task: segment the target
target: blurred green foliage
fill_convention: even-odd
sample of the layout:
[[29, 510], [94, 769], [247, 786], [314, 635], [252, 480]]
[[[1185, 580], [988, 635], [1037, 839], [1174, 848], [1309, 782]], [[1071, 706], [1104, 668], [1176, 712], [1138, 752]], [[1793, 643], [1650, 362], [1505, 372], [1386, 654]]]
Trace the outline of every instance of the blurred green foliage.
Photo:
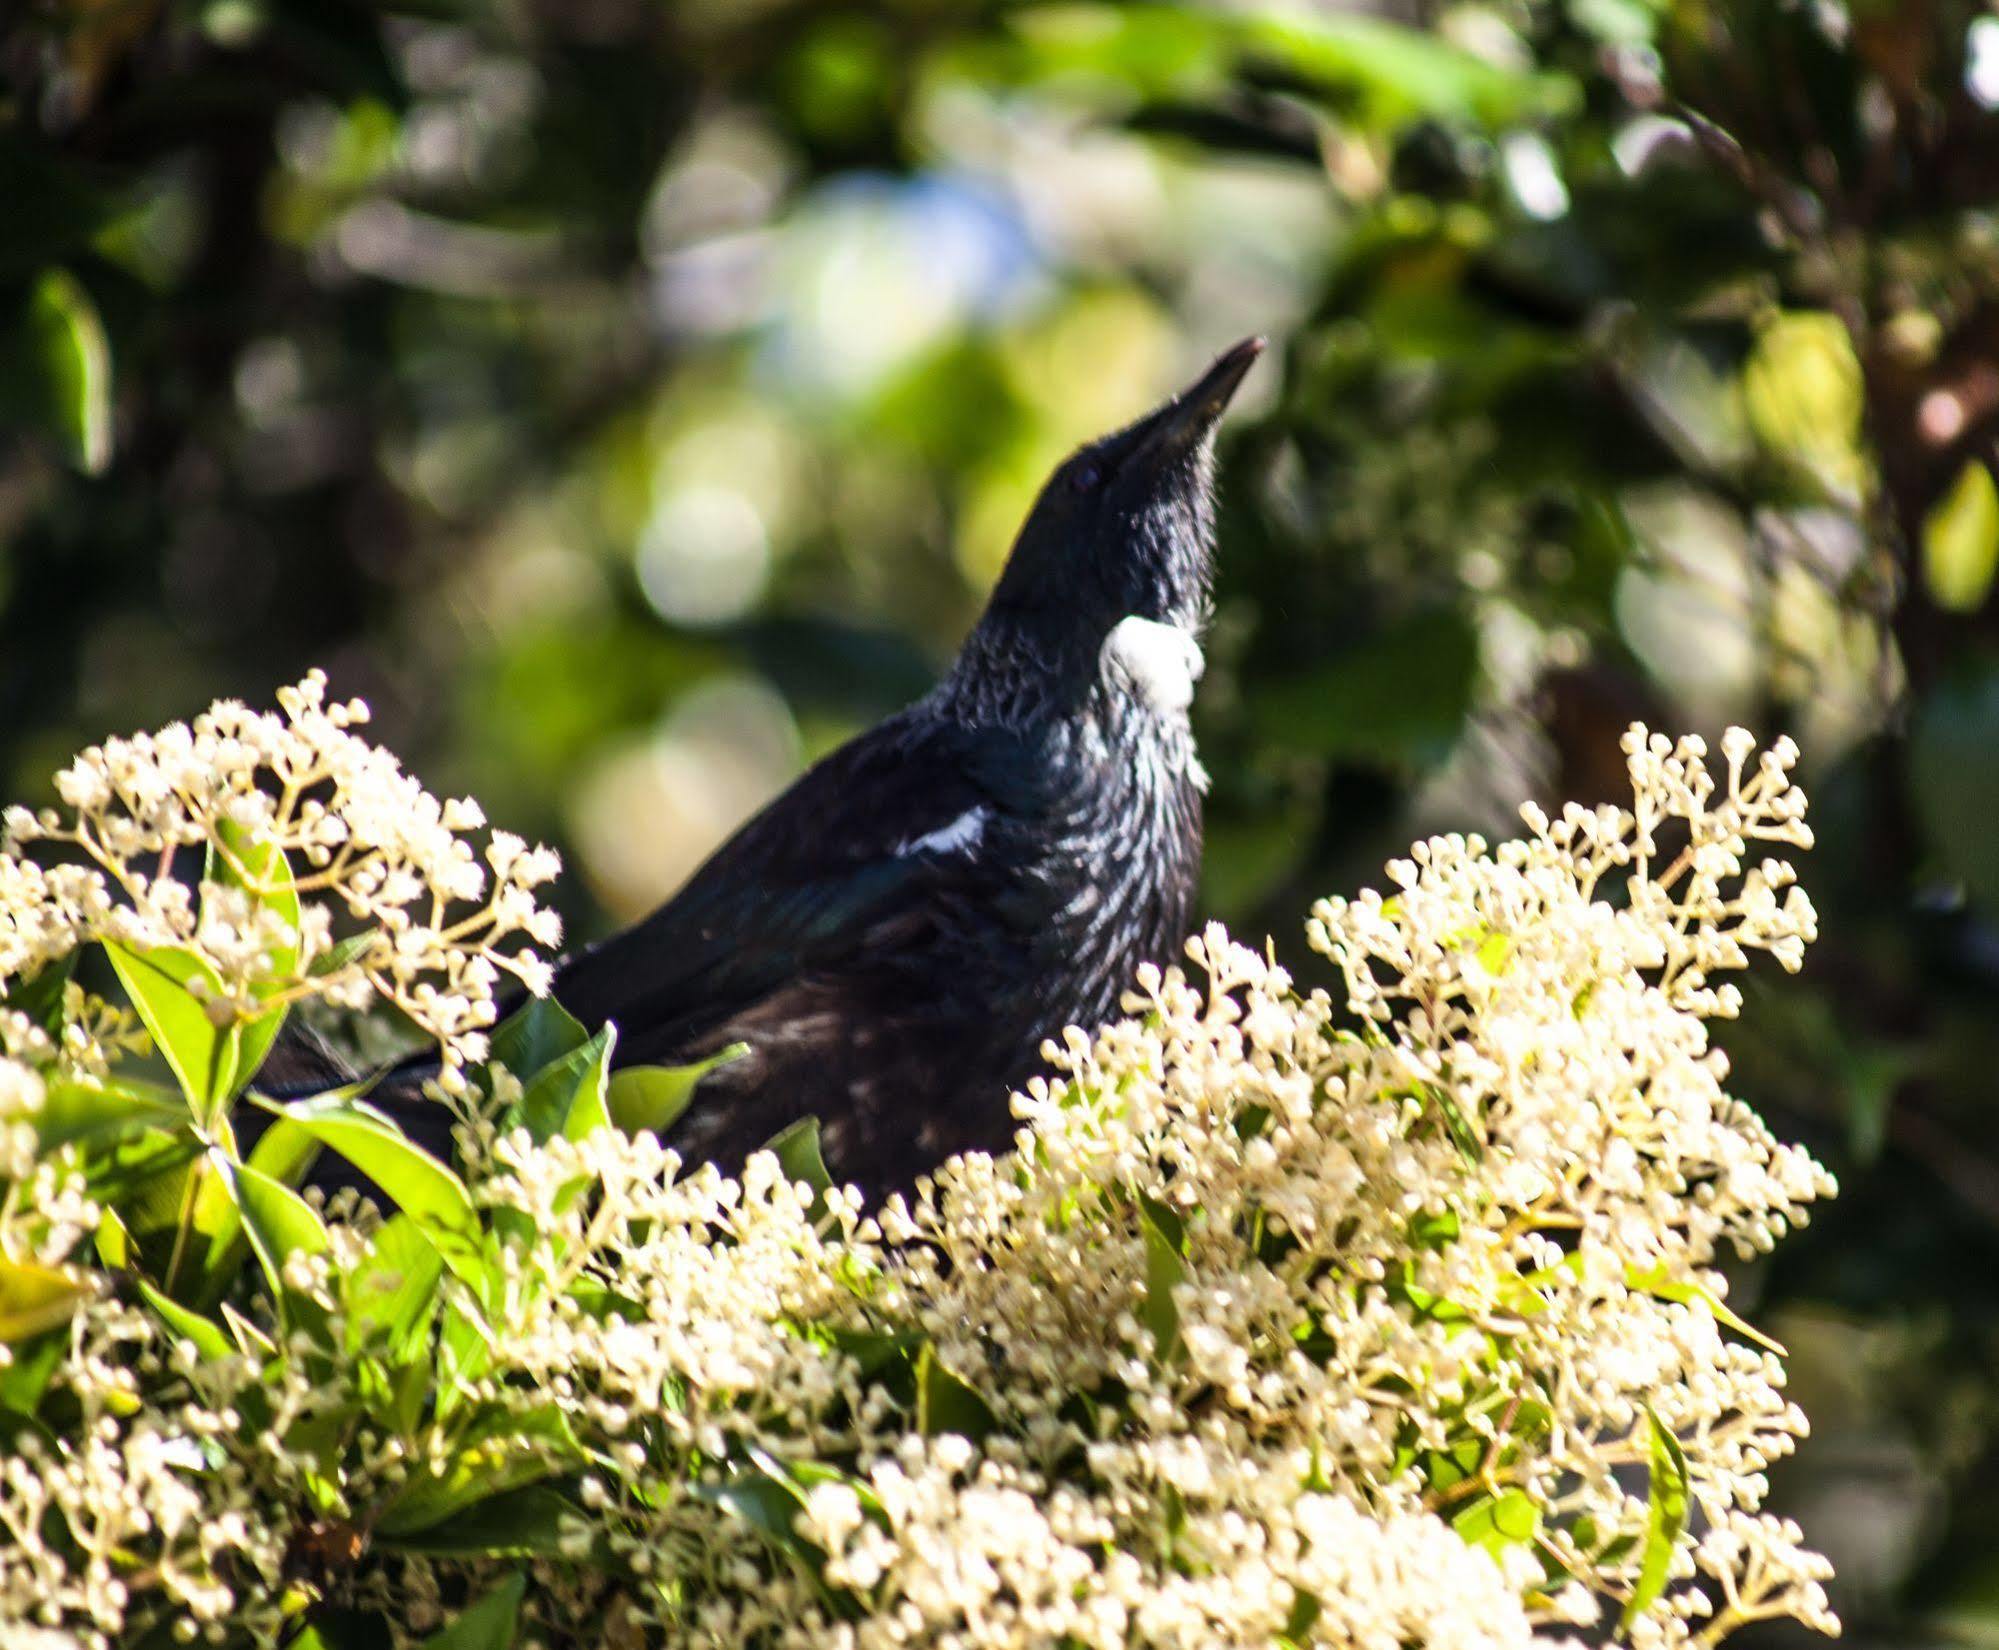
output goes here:
[[28, 799], [77, 743], [327, 666], [436, 785], [475, 791], [505, 824], [561, 842], [599, 902], [582, 932], [645, 909], [808, 758], [923, 689], [972, 617], [1033, 488], [1065, 447], [1131, 415], [1219, 344], [1256, 329], [1279, 341], [1228, 435], [1220, 586], [1201, 736], [1213, 776], [1207, 903], [1239, 929], [1291, 930], [1312, 895], [1361, 882], [1416, 829], [1505, 826], [1520, 798], [1613, 795], [1624, 723], [1797, 734], [1813, 771], [1826, 944], [1730, 1047], [1743, 1090], [1840, 1166], [1848, 1194], [1766, 1289], [1825, 1436], [1783, 1488], [1838, 1557], [1861, 1626], [1921, 1620], [1999, 1632], [1999, 1453], [1999, 830], [1999, 14], [1970, 0], [1400, 0], [1381, 9], [761, 1], [26, 0], [0, 27], [0, 789]]

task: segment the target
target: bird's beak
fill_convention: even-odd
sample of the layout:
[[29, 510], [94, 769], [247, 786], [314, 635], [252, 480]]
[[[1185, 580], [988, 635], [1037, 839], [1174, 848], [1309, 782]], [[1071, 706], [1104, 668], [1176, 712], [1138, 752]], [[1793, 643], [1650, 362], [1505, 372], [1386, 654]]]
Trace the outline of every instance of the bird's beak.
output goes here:
[[1264, 338], [1254, 336], [1243, 340], [1221, 354], [1198, 380], [1146, 419], [1138, 448], [1161, 458], [1196, 447], [1215, 427], [1247, 373], [1266, 347]]

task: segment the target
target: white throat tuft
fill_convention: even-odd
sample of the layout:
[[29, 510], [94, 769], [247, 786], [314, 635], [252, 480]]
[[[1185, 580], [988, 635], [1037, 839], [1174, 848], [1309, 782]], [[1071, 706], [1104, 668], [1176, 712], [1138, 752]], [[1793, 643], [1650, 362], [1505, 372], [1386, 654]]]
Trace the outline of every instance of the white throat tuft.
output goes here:
[[1132, 615], [1119, 621], [1104, 640], [1102, 655], [1106, 675], [1122, 680], [1142, 703], [1161, 715], [1185, 714], [1206, 661], [1197, 640], [1181, 627]]

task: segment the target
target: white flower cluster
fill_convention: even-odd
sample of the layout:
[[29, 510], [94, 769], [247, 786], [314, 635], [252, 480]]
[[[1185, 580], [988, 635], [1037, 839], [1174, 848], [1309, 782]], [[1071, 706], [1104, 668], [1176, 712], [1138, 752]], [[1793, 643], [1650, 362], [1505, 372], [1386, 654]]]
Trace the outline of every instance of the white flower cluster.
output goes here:
[[[387, 753], [352, 731], [369, 717], [363, 702], [327, 703], [325, 677], [318, 671], [280, 693], [278, 714], [220, 701], [191, 722], [89, 748], [55, 777], [61, 808], [8, 808], [0, 848], [0, 989], [94, 939], [193, 953], [215, 1008], [246, 1020], [315, 996], [358, 1008], [379, 995], [441, 1044], [449, 1079], [483, 1056], [500, 973], [511, 972], [538, 993], [546, 989], [550, 967], [533, 949], [506, 949], [522, 937], [545, 949], [560, 945], [560, 922], [535, 896], [560, 870], [556, 854], [495, 831], [481, 856], [466, 836], [486, 824], [476, 802], [434, 798]], [[335, 945], [336, 918], [359, 930], [351, 943]]]
[[[545, 1629], [605, 1644], [1043, 1650], [1327, 1644], [1503, 1650], [1619, 1631], [1639, 1650], [1680, 1650], [1779, 1615], [1831, 1632], [1823, 1563], [1766, 1504], [1766, 1469], [1805, 1433], [1777, 1352], [1729, 1310], [1719, 1260], [1768, 1248], [1832, 1182], [1730, 1094], [1706, 1022], [1740, 1006], [1726, 975], [1759, 949], [1794, 967], [1815, 920], [1776, 849], [1807, 842], [1788, 746], [1760, 758], [1732, 733], [1717, 777], [1697, 742], [1629, 742], [1635, 809], [1530, 813], [1523, 841], [1432, 840], [1389, 869], [1393, 893], [1321, 904], [1310, 930], [1345, 989], [1302, 992], [1278, 965], [1212, 929], [1189, 945], [1194, 970], [1144, 971], [1123, 1022], [1049, 1051], [1057, 1074], [1020, 1096], [1017, 1150], [955, 1159], [915, 1194], [865, 1211], [854, 1193], [791, 1184], [768, 1153], [735, 1180], [610, 1129], [542, 1144], [470, 1119], [464, 1153], [497, 1270], [482, 1287], [445, 1274], [436, 1401], [391, 1418], [352, 1395], [382, 1386], [360, 1359], [276, 1357], [202, 1360], [158, 1329], [139, 1362], [173, 1369], [172, 1395], [99, 1423], [124, 1497], [229, 1556], [183, 1572], [215, 1580], [243, 1621], [269, 1619], [303, 1496], [364, 1531], [453, 1474], [465, 1448], [512, 1485], [551, 1475], [569, 1499], [554, 1540], [537, 1539], [530, 1610]], [[381, 1549], [301, 1584], [344, 1603], [388, 1607], [407, 1638], [429, 1630], [480, 1569]], [[0, 1564], [0, 1619], [116, 1631], [104, 1579], [65, 1569], [43, 1551]], [[290, 1285], [339, 1326], [369, 1229], [333, 1219], [332, 1251], [288, 1268]], [[204, 1444], [199, 1510], [130, 1462], [136, 1442], [175, 1423]], [[87, 1446], [66, 1440], [63, 1458], [0, 1481], [0, 1518], [28, 1550], [51, 1483], [72, 1483]], [[100, 1318], [131, 1314], [106, 1300], [81, 1312], [62, 1381], [103, 1384]], [[307, 1459], [287, 1439], [324, 1437], [333, 1415], [357, 1417]], [[270, 1420], [232, 1432], [220, 1419], [253, 1410]], [[222, 1608], [190, 1582], [187, 1610]]]
[[[140, 1393], [158, 1375], [163, 1354], [157, 1328], [144, 1313], [104, 1299], [77, 1317], [60, 1387], [78, 1415], [59, 1441], [24, 1425], [0, 1457], [0, 1644], [35, 1644], [35, 1628], [68, 1650], [117, 1645], [135, 1594], [161, 1599], [169, 1619], [184, 1623], [181, 1643], [206, 1630], [211, 1639], [232, 1628], [274, 1633], [280, 1625], [276, 1599], [284, 1544], [243, 1475], [211, 1472], [215, 1436], [234, 1425], [234, 1416], [193, 1401], [146, 1405]], [[148, 1558], [135, 1574], [137, 1554]], [[59, 1527], [67, 1540], [49, 1539]]]

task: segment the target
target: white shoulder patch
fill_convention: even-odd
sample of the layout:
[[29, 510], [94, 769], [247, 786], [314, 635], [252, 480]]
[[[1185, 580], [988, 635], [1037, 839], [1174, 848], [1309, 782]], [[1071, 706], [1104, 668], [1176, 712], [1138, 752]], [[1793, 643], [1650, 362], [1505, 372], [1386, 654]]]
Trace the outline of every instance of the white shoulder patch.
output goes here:
[[1183, 713], [1191, 705], [1195, 684], [1204, 672], [1204, 656], [1198, 642], [1181, 627], [1133, 615], [1120, 620], [1109, 633], [1102, 648], [1105, 666], [1122, 677], [1141, 701], [1161, 714]]
[[981, 805], [967, 811], [946, 825], [926, 834], [900, 842], [895, 851], [898, 858], [926, 852], [949, 853], [973, 847], [981, 840], [989, 812]]

